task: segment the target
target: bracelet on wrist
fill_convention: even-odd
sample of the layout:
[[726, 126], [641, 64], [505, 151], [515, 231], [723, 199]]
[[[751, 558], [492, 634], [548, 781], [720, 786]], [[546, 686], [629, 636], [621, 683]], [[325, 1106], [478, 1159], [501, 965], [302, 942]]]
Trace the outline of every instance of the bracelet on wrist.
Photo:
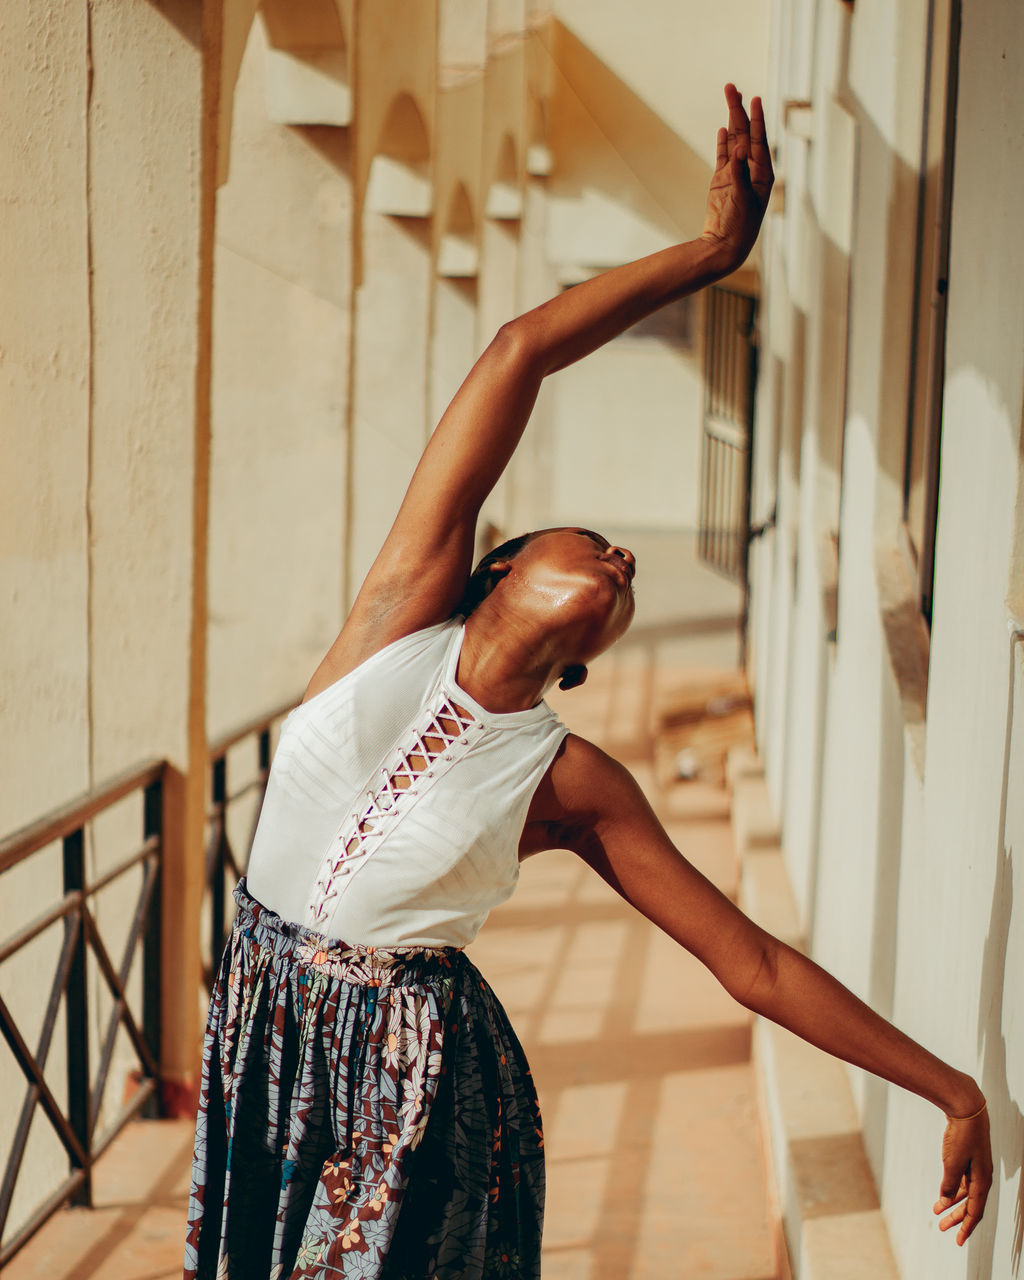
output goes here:
[[947, 1121], [967, 1121], [979, 1117], [987, 1108], [987, 1100], [977, 1111], [965, 1116], [958, 1116], [946, 1115]]

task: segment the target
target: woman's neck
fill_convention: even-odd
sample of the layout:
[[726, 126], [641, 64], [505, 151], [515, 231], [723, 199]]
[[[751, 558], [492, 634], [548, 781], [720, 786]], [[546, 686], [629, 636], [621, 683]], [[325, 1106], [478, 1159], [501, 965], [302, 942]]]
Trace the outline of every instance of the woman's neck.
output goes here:
[[524, 620], [490, 616], [493, 611], [481, 606], [466, 621], [456, 677], [457, 684], [485, 709], [499, 714], [527, 710], [539, 703], [548, 689], [558, 680], [567, 663], [550, 636], [531, 626]]

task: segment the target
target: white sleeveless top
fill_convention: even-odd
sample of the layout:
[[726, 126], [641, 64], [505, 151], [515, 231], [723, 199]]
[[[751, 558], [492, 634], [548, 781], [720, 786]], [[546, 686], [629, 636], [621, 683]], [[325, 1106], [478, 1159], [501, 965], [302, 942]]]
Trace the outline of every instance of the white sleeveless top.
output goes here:
[[460, 618], [403, 637], [367, 659], [360, 666], [292, 711], [283, 724], [250, 857], [247, 882], [251, 895], [285, 919], [356, 945], [464, 946], [474, 938], [490, 910], [511, 895], [519, 876], [518, 845], [532, 798], [567, 731], [545, 702], [521, 712], [495, 714], [479, 706], [455, 681], [464, 630]]

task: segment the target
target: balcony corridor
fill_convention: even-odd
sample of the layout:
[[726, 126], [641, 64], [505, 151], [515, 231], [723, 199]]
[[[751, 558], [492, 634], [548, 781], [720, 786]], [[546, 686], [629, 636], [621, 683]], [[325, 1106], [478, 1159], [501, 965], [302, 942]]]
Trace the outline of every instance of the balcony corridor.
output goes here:
[[[760, 1146], [749, 1018], [694, 961], [629, 908], [571, 854], [551, 853], [526, 863], [516, 897], [493, 914], [471, 953], [501, 997], [526, 1047], [542, 1099], [548, 1151], [548, 1206], [545, 1234], [544, 1280], [782, 1280]], [[641, 782], [677, 845], [726, 892], [734, 892], [737, 871], [729, 823], [729, 802], [715, 757], [722, 742], [702, 739], [691, 754], [700, 776], [689, 782], [666, 781], [678, 742], [667, 749], [654, 732], [660, 710], [731, 677], [736, 635], [729, 622], [735, 591], [650, 534], [650, 546], [638, 545], [640, 609], [632, 637], [596, 665], [585, 688], [551, 698], [567, 722], [627, 761]], [[130, 1126], [95, 1172], [97, 1209], [61, 1211], [16, 1258], [6, 1273], [11, 1280], [166, 1280], [179, 1275], [192, 1134], [185, 1122], [139, 1122]], [[652, 562], [659, 558], [679, 569], [659, 590]]]

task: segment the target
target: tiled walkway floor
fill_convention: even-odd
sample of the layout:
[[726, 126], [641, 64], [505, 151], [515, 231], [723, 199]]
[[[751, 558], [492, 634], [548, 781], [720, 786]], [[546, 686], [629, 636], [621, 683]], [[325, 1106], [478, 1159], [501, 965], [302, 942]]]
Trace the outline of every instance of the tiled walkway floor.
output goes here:
[[[507, 1007], [531, 1060], [545, 1116], [549, 1181], [544, 1280], [778, 1280], [773, 1229], [763, 1176], [750, 1053], [750, 1021], [696, 962], [636, 914], [572, 855], [542, 854], [525, 865], [515, 898], [493, 914], [471, 953]], [[60, 1212], [5, 1270], [6, 1280], [157, 1280], [179, 1276], [191, 1133], [182, 1123], [141, 1123], [131, 1126], [98, 1166], [96, 1210]], [[664, 646], [685, 641], [686, 625], [676, 633], [639, 620], [635, 640], [596, 665], [585, 688], [551, 699], [568, 723], [626, 760], [645, 788], [679, 848], [729, 893], [737, 880], [725, 791], [715, 779], [658, 787], [654, 777], [650, 732], [653, 708], [681, 681], [674, 650], [670, 667]]]

